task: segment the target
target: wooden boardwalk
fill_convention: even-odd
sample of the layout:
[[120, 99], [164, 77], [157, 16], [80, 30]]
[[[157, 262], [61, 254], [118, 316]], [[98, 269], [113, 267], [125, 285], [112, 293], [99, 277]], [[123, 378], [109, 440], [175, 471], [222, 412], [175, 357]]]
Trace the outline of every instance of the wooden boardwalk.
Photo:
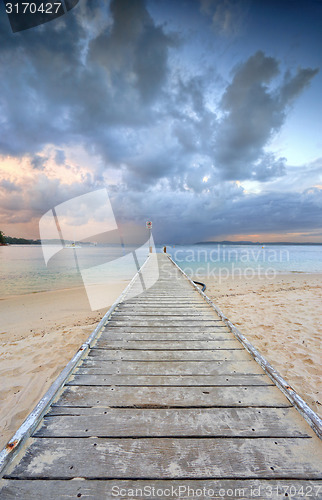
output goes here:
[[[24, 447], [7, 467], [0, 483], [0, 500], [17, 498], [25, 500], [88, 498], [95, 499], [130, 498], [234, 498], [239, 499], [264, 498], [322, 498], [321, 441], [302, 417], [191, 283], [164, 254], [158, 254], [159, 278], [152, 287], [135, 296], [142, 286], [142, 279], [136, 279], [126, 300], [120, 303], [92, 346], [73, 372]], [[153, 273], [151, 257], [143, 271], [145, 284]]]

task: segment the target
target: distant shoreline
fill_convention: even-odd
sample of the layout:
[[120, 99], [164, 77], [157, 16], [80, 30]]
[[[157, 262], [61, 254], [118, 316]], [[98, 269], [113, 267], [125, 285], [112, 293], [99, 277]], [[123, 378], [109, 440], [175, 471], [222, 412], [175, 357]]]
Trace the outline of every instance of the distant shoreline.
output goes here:
[[226, 240], [228, 241], [211, 241], [197, 242], [192, 245], [263, 245], [261, 246], [270, 245], [277, 245], [284, 246], [288, 245], [297, 246], [317, 246], [322, 245], [322, 241], [321, 243], [313, 242], [263, 242], [241, 241], [232, 241]]
[[[174, 246], [184, 246], [207, 245], [250, 245], [267, 246], [271, 245], [286, 246], [322, 246], [322, 243], [314, 242], [263, 242], [241, 241], [233, 241], [226, 240], [222, 241], [208, 241], [192, 243], [181, 243], [167, 244], [166, 246], [170, 248]], [[41, 240], [26, 240], [22, 238], [12, 238], [6, 237], [7, 243], [0, 246], [27, 245], [41, 246]], [[45, 243], [54, 245], [57, 244], [61, 245], [61, 240], [49, 240]], [[80, 246], [89, 247], [93, 244], [90, 242], [82, 242]], [[96, 246], [119, 246], [115, 243], [113, 244], [99, 244]], [[156, 244], [156, 247], [163, 247], [163, 245]], [[64, 243], [74, 243], [71, 241], [67, 241]]]

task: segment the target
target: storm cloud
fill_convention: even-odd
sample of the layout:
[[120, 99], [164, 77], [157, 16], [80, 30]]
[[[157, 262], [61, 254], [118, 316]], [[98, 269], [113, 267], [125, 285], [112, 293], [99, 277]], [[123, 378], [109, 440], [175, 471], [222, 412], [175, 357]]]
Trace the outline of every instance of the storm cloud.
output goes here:
[[271, 153], [266, 153], [265, 149], [273, 135], [280, 130], [286, 118], [288, 109], [293, 101], [310, 82], [314, 76], [318, 73], [318, 69], [298, 69], [294, 76], [288, 72], [284, 77], [282, 82], [271, 88], [268, 86], [280, 75], [279, 64], [275, 58], [267, 56], [260, 51], [250, 57], [247, 61], [236, 68], [232, 82], [228, 85], [221, 102], [222, 110], [226, 113], [221, 122], [217, 138], [217, 147], [215, 153], [215, 157], [224, 173], [225, 178], [242, 180], [252, 178], [263, 181], [272, 177], [277, 177], [285, 174], [285, 158], [277, 158]]
[[[65, 16], [44, 26], [12, 35], [6, 16], [0, 16], [0, 153], [3, 158], [28, 159], [33, 178], [17, 202], [17, 192], [29, 176], [13, 179], [2, 175], [0, 204], [7, 220], [14, 220], [13, 205], [32, 218], [67, 199], [107, 184], [120, 219], [138, 221], [149, 216], [158, 220], [160, 239], [168, 234], [181, 240], [202, 239], [227, 232], [228, 227], [234, 234], [246, 232], [303, 227], [313, 230], [321, 211], [321, 191], [312, 185], [313, 192], [276, 192], [270, 187], [274, 182], [288, 177], [288, 158], [280, 151], [271, 149], [271, 143], [283, 128], [294, 105], [318, 74], [318, 67], [288, 65], [262, 49], [242, 53], [223, 77], [216, 66], [216, 53], [207, 56], [208, 65], [197, 64], [191, 69], [184, 56], [186, 50], [196, 51], [178, 23], [177, 30], [161, 22], [155, 14], [155, 3], [141, 0], [103, 1], [82, 2]], [[211, 35], [238, 36], [238, 31], [248, 14], [238, 1], [220, 2], [202, 1], [196, 8], [196, 14], [211, 21]], [[73, 172], [67, 152], [80, 145], [94, 160], [82, 176], [73, 182], [64, 180], [62, 168]], [[262, 188], [251, 194], [241, 184], [245, 181], [260, 183]], [[175, 217], [181, 225], [172, 233], [167, 229], [168, 221]], [[48, 146], [53, 149], [51, 165], [47, 150]], [[57, 167], [57, 179], [52, 175]]]

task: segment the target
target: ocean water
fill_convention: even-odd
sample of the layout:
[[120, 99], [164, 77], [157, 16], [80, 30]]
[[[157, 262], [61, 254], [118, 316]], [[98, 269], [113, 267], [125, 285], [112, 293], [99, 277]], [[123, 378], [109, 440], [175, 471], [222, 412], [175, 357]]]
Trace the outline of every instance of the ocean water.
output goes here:
[[281, 273], [299, 272], [304, 273], [322, 273], [322, 245], [314, 245], [310, 246], [302, 245], [238, 245], [198, 244], [200, 245], [167, 247], [167, 251], [178, 265], [185, 271], [188, 276], [197, 278], [214, 277], [220, 278], [237, 277], [250, 277], [256, 275], [262, 275], [271, 276]]
[[[128, 280], [135, 274], [136, 270], [131, 253], [134, 249], [130, 247], [123, 249], [119, 246], [99, 247], [84, 247], [80, 249], [64, 249], [51, 258], [46, 267], [41, 246], [31, 246], [12, 245], [0, 248], [0, 297], [73, 287], [83, 285], [81, 270], [95, 267], [99, 274], [102, 265], [107, 262], [111, 262], [109, 274], [117, 280]], [[322, 273], [322, 246], [295, 246], [268, 245], [263, 248], [259, 245], [193, 245], [189, 246], [168, 246], [167, 251], [178, 265], [184, 269], [187, 274], [195, 279], [209, 277], [226, 278], [230, 276], [249, 276], [260, 274], [271, 276], [278, 273], [298, 272], [307, 273]], [[147, 250], [143, 248], [139, 259], [141, 265], [147, 254]]]
[[[136, 273], [136, 267], [131, 253], [134, 248], [129, 247], [125, 249], [119, 246], [99, 247], [65, 248], [57, 252], [48, 262], [47, 267], [45, 262], [41, 245], [11, 245], [0, 247], [0, 297], [54, 290], [83, 286], [81, 271], [94, 268], [92, 275], [101, 273], [101, 266], [109, 262], [113, 263], [109, 268], [109, 278], [117, 280], [128, 280]], [[141, 254], [140, 265], [145, 261], [148, 250]], [[60, 248], [52, 246], [54, 252]], [[123, 258], [126, 254], [130, 258]]]

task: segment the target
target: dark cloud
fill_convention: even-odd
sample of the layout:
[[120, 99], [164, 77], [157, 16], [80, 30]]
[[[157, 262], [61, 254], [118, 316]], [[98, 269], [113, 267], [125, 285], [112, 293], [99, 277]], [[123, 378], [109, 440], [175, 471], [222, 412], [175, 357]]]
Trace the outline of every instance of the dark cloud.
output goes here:
[[[67, 16], [46, 26], [12, 36], [4, 17], [0, 17], [1, 29], [0, 77], [0, 108], [3, 119], [0, 140], [0, 151], [4, 154], [19, 156], [38, 152], [48, 143], [61, 147], [71, 143], [83, 143], [91, 152], [102, 155], [105, 160], [118, 164], [133, 152], [131, 145], [136, 139], [128, 141], [129, 136], [135, 134], [138, 127], [153, 125], [158, 118], [159, 113], [153, 109], [155, 98], [160, 94], [167, 77], [167, 55], [173, 39], [164, 34], [163, 29], [155, 25], [143, 1], [112, 2], [110, 14], [106, 3], [93, 0], [91, 8], [75, 9]], [[88, 40], [87, 25], [84, 18], [95, 16], [97, 10], [109, 13], [109, 22], [101, 25], [98, 19], [92, 30], [92, 37]]]
[[[221, 121], [208, 105], [206, 96], [211, 91], [215, 75], [206, 70], [191, 77], [178, 74], [178, 79], [170, 78], [169, 51], [176, 47], [173, 36], [166, 34], [163, 28], [156, 25], [142, 0], [111, 1], [109, 21], [93, 26], [91, 39], [85, 39], [84, 18], [91, 16], [96, 19], [95, 11], [102, 11], [102, 4], [96, 0], [89, 7], [77, 8], [60, 20], [46, 25], [46, 31], [40, 28], [17, 34], [9, 48], [8, 38], [0, 54], [4, 66], [0, 86], [0, 104], [4, 119], [0, 141], [0, 149], [3, 154], [34, 154], [33, 166], [42, 169], [42, 161], [37, 154], [47, 143], [54, 144], [61, 151], [64, 144], [82, 143], [91, 153], [102, 155], [105, 163], [122, 169], [125, 184], [140, 190], [161, 178], [168, 177], [172, 185], [183, 186], [187, 178], [189, 187], [200, 192], [203, 176], [213, 174], [211, 179], [252, 179], [265, 180], [284, 174], [284, 159], [266, 153], [264, 149], [284, 122], [288, 105], [310, 81], [315, 74], [315, 70], [301, 70], [293, 77], [287, 72], [280, 88], [271, 90], [268, 86], [279, 73], [279, 65], [275, 59], [259, 52], [237, 67], [232, 81], [227, 87], [218, 110]], [[198, 165], [201, 178], [196, 174]], [[58, 165], [62, 161], [58, 153]]]
[[255, 180], [263, 182], [280, 177], [284, 176], [286, 173], [286, 158], [282, 157], [278, 158], [277, 159], [273, 153], [263, 153], [258, 160], [253, 166], [252, 176]]
[[[7, 215], [12, 210], [21, 210], [30, 217], [38, 215], [66, 200], [104, 184], [106, 171], [118, 172], [122, 180], [109, 189], [121, 217], [140, 220], [153, 215], [158, 221], [160, 239], [166, 237], [170, 220], [176, 220], [168, 236], [193, 241], [232, 231], [238, 232], [257, 231], [261, 228], [304, 226], [315, 227], [306, 219], [310, 209], [319, 214], [320, 193], [247, 195], [235, 181], [254, 180], [267, 183], [286, 175], [286, 158], [269, 151], [270, 140], [281, 130], [293, 102], [315, 77], [317, 70], [309, 68], [282, 73], [279, 60], [260, 51], [239, 62], [224, 90], [217, 91], [218, 75], [215, 69], [216, 52], [213, 67], [206, 67], [201, 63], [191, 71], [181, 60], [184, 41], [155, 20], [149, 7], [152, 3], [141, 0], [79, 2], [69, 14], [44, 26], [12, 36], [6, 17], [0, 15], [0, 154], [18, 157], [28, 155], [34, 170], [34, 182], [27, 185], [20, 199], [15, 195], [19, 185], [1, 181], [7, 194], [1, 198], [1, 206]], [[100, 159], [82, 179], [70, 185], [46, 177], [46, 158], [43, 151], [47, 145], [53, 146], [55, 163], [67, 169], [65, 147], [79, 145]], [[243, 16], [239, 13], [240, 2], [224, 1], [218, 2], [203, 2], [203, 9], [211, 16], [216, 31], [235, 32]]]
[[32, 159], [31, 157], [30, 163], [33, 169], [40, 170], [40, 171], [45, 169], [48, 159], [47, 157], [43, 157], [39, 155], [35, 155]]
[[55, 153], [55, 161], [57, 165], [64, 165], [66, 160], [66, 156], [64, 151], [59, 149], [57, 149]]
[[127, 0], [120, 2], [113, 0], [111, 4], [111, 11], [114, 21], [113, 27], [109, 42], [109, 46], [112, 56], [108, 60], [108, 64], [115, 63], [115, 51], [117, 55], [117, 62], [125, 74], [133, 73], [129, 79], [134, 79], [134, 84], [137, 88], [144, 102], [148, 101], [158, 96], [166, 79], [168, 72], [167, 64], [168, 60], [168, 48], [173, 45], [173, 41], [170, 37], [166, 35], [161, 27], [156, 26], [146, 9], [144, 0]]
[[250, 0], [243, 0], [243, 2], [236, 0], [200, 0], [201, 8], [202, 13], [210, 16], [214, 30], [218, 33], [225, 36], [237, 36], [242, 28], [245, 19], [247, 15], [250, 4]]
[[290, 71], [287, 71], [285, 75], [283, 84], [280, 91], [280, 100], [282, 104], [287, 105], [291, 103], [303, 90], [303, 89], [309, 85], [313, 77], [319, 72], [318, 68], [314, 69], [309, 68], [305, 69], [298, 69], [296, 74], [293, 77]]
[[47, 211], [65, 201], [88, 192], [96, 188], [92, 183], [86, 184], [84, 181], [80, 182], [76, 182], [71, 185], [62, 182], [57, 179], [49, 179], [42, 171], [36, 178], [26, 177], [20, 182], [13, 182], [5, 180], [0, 181], [0, 187], [4, 188], [0, 191], [0, 207], [3, 218], [3, 220], [19, 222], [27, 222], [35, 218], [39, 218]]
[[75, 78], [80, 61], [80, 40], [82, 36], [82, 30], [72, 15], [68, 15], [69, 25], [67, 29], [64, 16], [43, 26], [12, 35], [9, 28], [7, 20], [4, 16], [0, 16], [0, 109], [3, 120], [1, 124], [0, 151], [5, 154], [19, 155], [36, 153], [49, 143], [62, 144], [70, 139], [65, 135], [68, 128], [68, 116], [69, 108], [76, 104], [77, 98], [72, 90], [75, 84]]
[[18, 185], [13, 182], [8, 180], [9, 179], [2, 179], [0, 182], [0, 188], [1, 188], [5, 191], [10, 193], [15, 192], [20, 192], [21, 190], [21, 186]]
[[114, 193], [113, 197], [113, 207], [119, 219], [129, 220], [128, 214], [132, 213], [132, 222], [141, 222], [152, 218], [154, 225], [154, 236], [159, 243], [166, 241], [170, 243], [193, 242], [211, 239], [224, 234], [252, 234], [309, 231], [319, 228], [322, 215], [322, 189], [314, 188], [301, 193], [276, 192], [272, 191], [258, 194], [248, 194], [234, 183], [225, 182], [212, 189], [199, 195], [190, 190], [180, 191], [175, 193], [161, 189], [145, 192], [143, 197], [138, 192]]
[[274, 135], [280, 130], [285, 120], [288, 109], [294, 98], [307, 86], [318, 71], [317, 69], [299, 69], [294, 77], [288, 71], [282, 83], [273, 87], [272, 83], [280, 73], [278, 61], [274, 58], [266, 56], [263, 52], [259, 51], [248, 59], [245, 63], [239, 65], [235, 70], [232, 81], [226, 89], [221, 102], [221, 106], [224, 116], [219, 124], [214, 154], [216, 164], [221, 170], [225, 179], [236, 179], [240, 180], [251, 179], [265, 180], [285, 174], [285, 158], [277, 158], [272, 154], [266, 154], [265, 149]]

